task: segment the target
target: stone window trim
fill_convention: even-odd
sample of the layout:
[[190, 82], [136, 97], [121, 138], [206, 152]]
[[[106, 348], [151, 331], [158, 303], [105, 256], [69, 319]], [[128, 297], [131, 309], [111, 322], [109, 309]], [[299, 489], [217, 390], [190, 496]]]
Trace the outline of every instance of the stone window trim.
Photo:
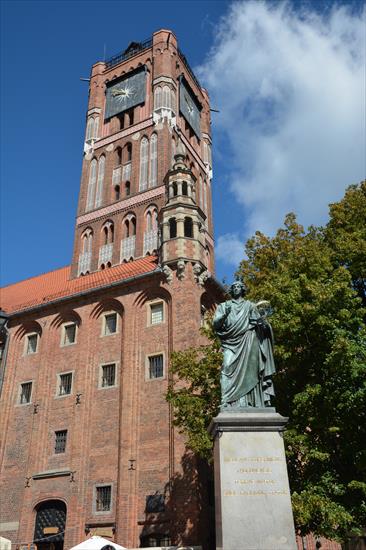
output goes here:
[[[118, 361], [113, 360], [109, 361], [103, 361], [105, 362], [99, 364], [98, 369], [98, 390], [103, 390], [114, 389], [118, 387], [119, 377], [118, 375], [119, 371], [120, 362]], [[103, 367], [107, 366], [110, 365], [115, 365], [115, 377], [114, 384], [112, 385], [108, 385], [104, 386], [102, 385], [103, 381]]]
[[[71, 321], [70, 322], [66, 322], [62, 324], [61, 329], [61, 334], [60, 347], [66, 347], [75, 345], [77, 342], [78, 331], [78, 327], [76, 323]], [[66, 341], [67, 337], [67, 328], [74, 326], [75, 328], [75, 332], [74, 341], [72, 342], [68, 342]]]
[[[19, 382], [19, 386], [16, 399], [16, 406], [20, 406], [21, 407], [26, 406], [32, 404], [33, 388], [34, 381], [32, 380], [27, 380]], [[26, 384], [31, 384], [30, 398], [29, 401], [21, 403], [22, 390], [22, 386]]]
[[[69, 371], [60, 372], [56, 374], [57, 378], [57, 380], [55, 398], [60, 399], [58, 398], [63, 398], [68, 397], [73, 395], [74, 379], [74, 375], [75, 371], [73, 369], [72, 371], [68, 370]], [[71, 389], [69, 393], [61, 394], [60, 395], [61, 380], [61, 376], [64, 375], [69, 375], [67, 374], [71, 374]]]
[[[25, 335], [24, 351], [23, 355], [26, 356], [30, 355], [34, 355], [38, 353], [39, 345], [39, 334], [36, 332], [32, 332]], [[30, 339], [34, 338], [35, 337], [36, 337], [36, 342], [35, 349], [33, 352], [31, 349]]]
[[[167, 312], [166, 308], [166, 304], [164, 300], [160, 298], [157, 298], [148, 302], [147, 303], [147, 327], [152, 327], [164, 325], [166, 321]], [[152, 307], [156, 305], [160, 305], [161, 303], [163, 307], [162, 316], [162, 321], [158, 323], [156, 323], [152, 322]]]
[[[164, 351], [157, 351], [155, 352], [146, 354], [145, 359], [145, 381], [148, 382], [161, 381], [166, 379], [166, 355]], [[163, 375], [159, 377], [150, 377], [150, 363], [149, 358], [156, 357], [158, 356], [162, 356], [163, 358]]]
[[[106, 483], [101, 482], [103, 483], [98, 483], [94, 484], [93, 489], [92, 513], [92, 514], [96, 516], [100, 516], [111, 515], [113, 512], [113, 508], [114, 508], [113, 504], [114, 490], [113, 483], [111, 482], [104, 482]], [[110, 506], [109, 510], [97, 511], [97, 496], [98, 492], [97, 490], [98, 488], [102, 488], [104, 487], [110, 487]]]
[[[119, 333], [119, 327], [120, 323], [119, 314], [115, 311], [112, 310], [110, 311], [103, 312], [102, 317], [102, 321], [101, 332], [100, 336], [102, 337], [106, 337], [115, 335]], [[106, 319], [109, 315], [115, 315], [116, 317], [116, 330], [113, 332], [108, 332], [108, 327]]]

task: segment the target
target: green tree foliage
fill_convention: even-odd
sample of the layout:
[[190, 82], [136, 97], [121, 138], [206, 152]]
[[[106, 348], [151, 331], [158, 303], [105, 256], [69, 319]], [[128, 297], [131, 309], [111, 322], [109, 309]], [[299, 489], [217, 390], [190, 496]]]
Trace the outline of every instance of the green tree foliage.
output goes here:
[[[248, 287], [248, 299], [254, 300], [269, 299], [273, 309], [271, 320], [275, 336], [275, 354], [277, 373], [274, 380], [276, 392], [276, 410], [290, 418], [285, 439], [295, 521], [298, 530], [303, 534], [309, 532], [341, 540], [348, 534], [366, 525], [366, 353], [365, 304], [366, 242], [366, 187], [364, 183], [349, 188], [341, 202], [330, 205], [330, 220], [325, 228], [310, 227], [306, 233], [293, 214], [287, 215], [283, 226], [272, 239], [259, 232], [246, 243], [246, 259], [241, 262], [238, 273]], [[219, 345], [211, 331], [207, 329], [210, 340], [209, 346], [174, 354], [172, 368], [176, 376], [167, 396], [174, 408], [176, 424], [188, 435], [188, 443], [195, 452], [208, 457], [212, 444], [206, 432], [209, 421], [217, 411], [219, 400], [219, 372], [221, 361]]]

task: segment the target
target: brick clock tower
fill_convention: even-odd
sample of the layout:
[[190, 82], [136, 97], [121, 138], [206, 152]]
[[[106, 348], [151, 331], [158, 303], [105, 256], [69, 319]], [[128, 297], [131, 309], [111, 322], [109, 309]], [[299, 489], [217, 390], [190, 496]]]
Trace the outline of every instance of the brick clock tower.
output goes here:
[[72, 265], [3, 288], [1, 306], [8, 316], [7, 341], [1, 360], [1, 500], [0, 535], [11, 542], [13, 550], [35, 543], [39, 550], [66, 550], [91, 535], [101, 535], [129, 548], [185, 544], [213, 548], [208, 514], [210, 506], [205, 478], [195, 457], [186, 449], [184, 438], [173, 426], [172, 412], [165, 398], [170, 376], [170, 352], [204, 343], [199, 331], [203, 313], [222, 300], [222, 289], [213, 276], [214, 270], [211, 200], [212, 171], [209, 97], [191, 70], [171, 30], [159, 30], [147, 42], [131, 43], [125, 51], [105, 62], [95, 63], [91, 72], [81, 181]]

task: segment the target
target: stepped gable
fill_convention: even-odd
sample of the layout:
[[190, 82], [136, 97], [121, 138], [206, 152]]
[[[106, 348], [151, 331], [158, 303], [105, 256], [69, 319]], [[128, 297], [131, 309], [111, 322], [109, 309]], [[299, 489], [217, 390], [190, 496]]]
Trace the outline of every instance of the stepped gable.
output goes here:
[[145, 274], [154, 271], [157, 267], [157, 256], [148, 256], [131, 262], [121, 264], [105, 270], [96, 272], [74, 279], [70, 279], [70, 265], [2, 288], [0, 302], [1, 308], [8, 313], [15, 313], [26, 309], [45, 304], [64, 297], [70, 297], [78, 293], [99, 288], [109, 284]]

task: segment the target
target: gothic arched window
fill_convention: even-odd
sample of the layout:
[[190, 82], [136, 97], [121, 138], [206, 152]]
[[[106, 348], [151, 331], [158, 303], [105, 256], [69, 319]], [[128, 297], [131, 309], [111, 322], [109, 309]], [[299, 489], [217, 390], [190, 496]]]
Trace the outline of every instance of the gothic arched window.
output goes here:
[[105, 164], [105, 159], [104, 155], [102, 155], [99, 160], [98, 169], [97, 190], [96, 192], [95, 205], [96, 208], [100, 206], [101, 206], [103, 198], [103, 184], [104, 180]]
[[142, 191], [147, 189], [148, 179], [148, 175], [149, 153], [149, 142], [147, 137], [143, 137], [140, 144], [140, 175], [139, 190]]
[[176, 218], [170, 218], [169, 221], [169, 234], [170, 238], [176, 238], [177, 234], [177, 225]]
[[154, 132], [151, 137], [150, 144], [150, 179], [149, 183], [150, 183], [149, 187], [155, 187], [157, 184], [157, 159], [158, 161], [157, 152], [157, 136]]
[[185, 217], [184, 220], [184, 236], [187, 237], [192, 238], [193, 236], [193, 225], [192, 218], [188, 217]]
[[95, 189], [97, 174], [97, 161], [94, 157], [90, 164], [89, 175], [88, 187], [87, 196], [86, 210], [90, 210], [93, 208], [94, 202]]
[[156, 109], [160, 109], [162, 105], [162, 91], [160, 86], [158, 86], [155, 88], [154, 95], [154, 108]]

